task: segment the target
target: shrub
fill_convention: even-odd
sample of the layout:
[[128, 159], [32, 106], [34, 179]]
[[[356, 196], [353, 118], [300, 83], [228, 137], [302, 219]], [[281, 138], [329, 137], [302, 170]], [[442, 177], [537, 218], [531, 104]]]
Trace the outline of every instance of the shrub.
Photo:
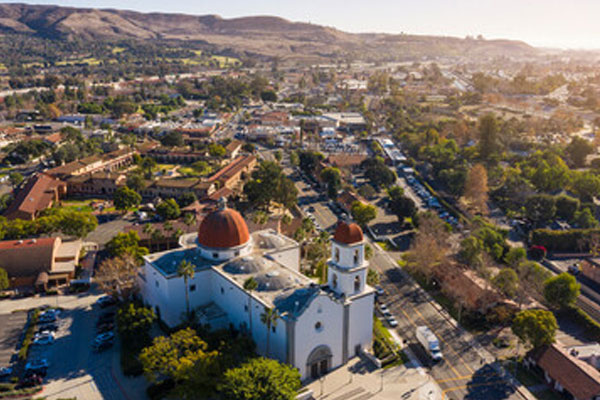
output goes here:
[[589, 246], [586, 242], [586, 239], [595, 234], [600, 234], [600, 229], [574, 229], [562, 231], [558, 231], [547, 229], [537, 229], [532, 232], [531, 237], [531, 244], [545, 247], [547, 251], [560, 252], [566, 252], [589, 251]]
[[32, 311], [26, 330], [22, 344], [18, 354], [19, 359], [23, 361], [27, 359], [29, 348], [33, 340], [34, 335], [36, 326], [39, 316], [39, 311], [40, 310], [36, 309]]

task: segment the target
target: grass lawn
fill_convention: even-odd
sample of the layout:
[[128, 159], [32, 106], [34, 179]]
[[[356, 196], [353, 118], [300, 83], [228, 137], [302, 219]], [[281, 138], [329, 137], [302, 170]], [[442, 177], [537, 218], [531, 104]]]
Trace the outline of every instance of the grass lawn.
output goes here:
[[179, 167], [178, 170], [179, 173], [183, 175], [190, 176], [200, 176], [193, 168], [189, 167]]

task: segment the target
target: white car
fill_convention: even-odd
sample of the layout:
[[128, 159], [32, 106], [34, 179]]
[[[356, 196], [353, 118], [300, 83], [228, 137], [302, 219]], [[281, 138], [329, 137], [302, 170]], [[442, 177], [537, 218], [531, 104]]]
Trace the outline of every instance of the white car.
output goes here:
[[375, 287], [376, 293], [379, 296], [383, 296], [385, 293], [382, 287], [378, 285], [378, 286]]
[[50, 335], [44, 335], [35, 339], [34, 338], [33, 344], [38, 345], [48, 345], [53, 343], [54, 341], [54, 337]]
[[379, 306], [379, 308], [384, 314], [387, 310], [388, 312], [388, 308], [386, 304], [385, 303], [381, 303]]
[[391, 316], [387, 318], [387, 320], [388, 324], [392, 327], [397, 327], [398, 325], [398, 323], [396, 319], [392, 316]]
[[34, 337], [34, 339], [40, 339], [46, 337], [51, 337], [53, 340], [55, 337], [55, 333], [51, 331], [47, 330], [48, 331], [43, 331], [35, 334]]

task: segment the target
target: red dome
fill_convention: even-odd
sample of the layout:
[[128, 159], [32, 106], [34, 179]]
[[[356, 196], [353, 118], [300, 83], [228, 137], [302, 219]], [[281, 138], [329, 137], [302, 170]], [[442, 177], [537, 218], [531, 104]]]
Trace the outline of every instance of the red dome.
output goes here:
[[205, 247], [214, 248], [228, 248], [240, 246], [248, 242], [250, 238], [249, 232], [246, 224], [242, 216], [235, 210], [228, 208], [223, 208], [208, 214], [202, 221], [199, 228], [198, 237], [199, 244]]
[[362, 230], [359, 225], [355, 223], [351, 223], [340, 221], [337, 226], [334, 236], [334, 240], [337, 242], [347, 244], [352, 244], [362, 242], [364, 238]]

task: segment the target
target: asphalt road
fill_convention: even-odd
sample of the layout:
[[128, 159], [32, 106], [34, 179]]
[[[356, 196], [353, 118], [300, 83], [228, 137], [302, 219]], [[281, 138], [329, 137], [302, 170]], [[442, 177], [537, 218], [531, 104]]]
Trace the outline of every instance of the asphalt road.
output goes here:
[[[369, 264], [381, 273], [381, 285], [386, 293], [382, 299], [395, 316], [399, 324], [397, 331], [406, 341], [409, 347], [422, 363], [430, 369], [430, 373], [443, 390], [443, 399], [484, 399], [488, 400], [503, 399], [525, 399], [508, 380], [499, 374], [491, 355], [475, 346], [469, 334], [454, 325], [440, 310], [440, 306], [430, 300], [429, 295], [402, 272], [391, 255], [374, 246], [375, 252]], [[430, 359], [416, 340], [415, 329], [422, 324], [428, 326], [440, 339], [444, 360], [436, 365], [431, 365]]]

